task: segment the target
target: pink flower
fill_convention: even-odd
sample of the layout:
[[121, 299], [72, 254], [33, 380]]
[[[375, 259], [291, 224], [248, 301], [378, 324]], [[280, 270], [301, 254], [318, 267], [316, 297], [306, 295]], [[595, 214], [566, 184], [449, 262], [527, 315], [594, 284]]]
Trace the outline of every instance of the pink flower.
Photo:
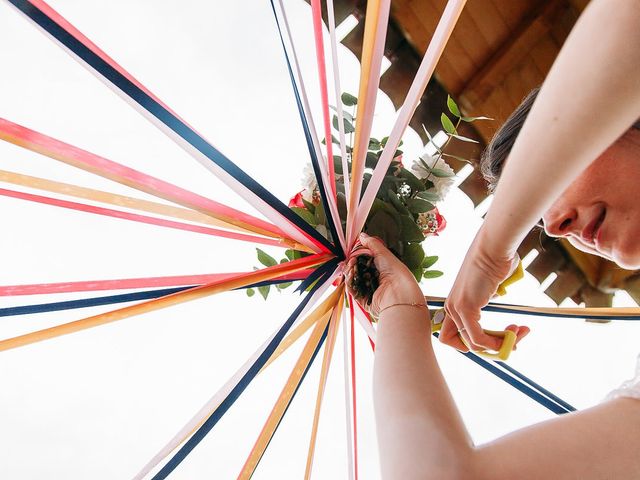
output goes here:
[[302, 191], [299, 191], [295, 196], [291, 198], [288, 204], [288, 207], [292, 207], [305, 208], [305, 206], [303, 202], [303, 198]]
[[446, 226], [446, 219], [439, 212], [437, 208], [435, 208], [428, 212], [420, 213], [417, 220], [417, 225], [421, 228], [422, 232], [426, 237], [431, 235], [438, 236], [440, 232], [442, 232]]

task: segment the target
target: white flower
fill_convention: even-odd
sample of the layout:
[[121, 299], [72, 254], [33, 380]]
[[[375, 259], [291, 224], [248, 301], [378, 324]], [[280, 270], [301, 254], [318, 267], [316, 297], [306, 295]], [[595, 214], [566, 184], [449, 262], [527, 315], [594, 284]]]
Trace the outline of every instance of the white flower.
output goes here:
[[[411, 170], [414, 175], [420, 179], [428, 179], [433, 183], [434, 187], [427, 190], [427, 192], [435, 193], [441, 202], [445, 198], [449, 190], [455, 182], [455, 172], [440, 155], [439, 158], [426, 154], [422, 154], [421, 159], [429, 168], [427, 169], [419, 159], [415, 160], [411, 166]], [[430, 174], [430, 169], [434, 168], [452, 175], [445, 177], [439, 177]]]
[[309, 202], [313, 202], [314, 198], [314, 192], [316, 192], [318, 188], [317, 180], [315, 174], [313, 167], [310, 162], [304, 166], [302, 184], [303, 188], [302, 194], [304, 199]]

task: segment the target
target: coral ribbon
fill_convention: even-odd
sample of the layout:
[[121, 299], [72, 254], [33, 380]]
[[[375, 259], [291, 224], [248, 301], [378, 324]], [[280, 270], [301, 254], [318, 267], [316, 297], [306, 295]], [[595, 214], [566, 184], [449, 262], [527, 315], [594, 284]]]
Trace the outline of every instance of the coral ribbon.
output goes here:
[[407, 95], [398, 115], [391, 133], [359, 205], [352, 231], [352, 239], [362, 230], [370, 209], [404, 133], [432, 75], [465, 4], [467, 0], [450, 0], [447, 4]]
[[0, 351], [7, 350], [91, 328], [170, 306], [190, 301], [255, 283], [275, 278], [281, 275], [298, 271], [326, 262], [332, 257], [327, 254], [316, 254], [301, 259], [252, 272], [239, 274], [229, 278], [212, 282], [208, 284], [123, 308], [37, 331], [0, 341]]

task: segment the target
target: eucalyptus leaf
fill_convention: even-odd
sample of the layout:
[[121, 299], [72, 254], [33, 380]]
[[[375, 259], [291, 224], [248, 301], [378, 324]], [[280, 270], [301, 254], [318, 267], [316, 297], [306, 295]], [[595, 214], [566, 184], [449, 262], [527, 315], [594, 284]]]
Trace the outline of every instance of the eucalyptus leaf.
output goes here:
[[446, 157], [456, 159], [456, 160], [471, 164], [473, 162], [469, 159], [466, 159], [462, 157], [446, 153], [443, 153], [443, 156]]
[[345, 194], [342, 192], [338, 192], [337, 195], [337, 201], [338, 213], [341, 219], [346, 220], [347, 214], [347, 202]]
[[470, 143], [479, 143], [478, 141], [467, 137], [456, 134], [452, 134], [451, 136], [456, 139], [462, 141]]
[[437, 256], [425, 256], [422, 262], [421, 266], [425, 269], [427, 269], [434, 265], [437, 261], [439, 257]]
[[430, 173], [434, 176], [440, 178], [453, 177], [457, 174], [441, 169], [437, 168], [433, 168]]
[[494, 120], [494, 119], [489, 117], [483, 116], [479, 116], [475, 117], [461, 117], [461, 120], [465, 122], [471, 123], [477, 120]]
[[292, 282], [284, 282], [286, 283], [281, 283], [276, 285], [276, 286], [279, 290], [283, 290], [289, 287], [294, 283]]
[[449, 118], [445, 113], [441, 113], [441, 123], [445, 131], [450, 134], [455, 134], [457, 133], [455, 128], [453, 124]]
[[372, 137], [369, 141], [368, 148], [370, 150], [374, 150], [376, 151], [380, 150], [382, 145], [381, 145], [380, 141]]
[[295, 258], [295, 251], [292, 249], [286, 249], [285, 252], [284, 251], [286, 257], [290, 260], [296, 259]]
[[427, 201], [423, 200], [419, 198], [413, 198], [408, 200], [407, 201], [407, 207], [411, 213], [417, 214], [431, 211], [435, 208], [434, 205]]
[[295, 207], [291, 207], [291, 211], [292, 210], [308, 223], [314, 227], [318, 224], [316, 224], [314, 214], [313, 214], [306, 209], [305, 208]]
[[250, 297], [254, 296], [255, 292], [256, 291], [252, 288], [247, 288], [245, 291], [248, 297]]
[[344, 105], [349, 106], [355, 106], [357, 103], [357, 97], [354, 96], [346, 92], [343, 92], [341, 96], [341, 100]]
[[440, 197], [437, 193], [433, 192], [425, 191], [423, 192], [419, 192], [417, 195], [418, 198], [434, 203], [440, 201]]
[[[352, 122], [353, 122], [353, 116], [347, 111], [343, 109], [342, 114], [343, 112], [343, 118], [344, 118]], [[332, 106], [330, 106], [331, 109], [337, 113], [338, 113], [338, 111], [336, 107]], [[337, 143], [339, 142], [334, 142]]]
[[[355, 130], [352, 123], [344, 117], [343, 119], [344, 130], [346, 134], [354, 132]], [[332, 124], [335, 130], [339, 130], [338, 121], [338, 117], [335, 115], [333, 115], [332, 122]]]
[[447, 105], [450, 112], [454, 115], [459, 118], [461, 117], [461, 114], [457, 104], [456, 103], [451, 97], [452, 96], [448, 95], [447, 100]]
[[442, 271], [434, 270], [425, 270], [423, 273], [423, 277], [427, 279], [431, 279], [440, 277], [444, 274], [443, 273]]
[[257, 257], [258, 259], [261, 264], [267, 267], [275, 266], [278, 262], [272, 257], [268, 254], [262, 250], [258, 248], [256, 248], [257, 252]]
[[265, 300], [266, 300], [269, 294], [270, 288], [269, 284], [264, 286], [259, 286], [258, 289], [259, 292]]

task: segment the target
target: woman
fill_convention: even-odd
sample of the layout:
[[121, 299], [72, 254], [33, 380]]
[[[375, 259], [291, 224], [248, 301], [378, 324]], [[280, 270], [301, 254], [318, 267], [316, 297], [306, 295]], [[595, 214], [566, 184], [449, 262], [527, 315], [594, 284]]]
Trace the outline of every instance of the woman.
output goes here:
[[458, 480], [597, 479], [640, 479], [640, 400], [625, 396], [633, 390], [620, 390], [616, 398], [590, 409], [570, 414], [520, 430], [480, 447], [473, 446], [437, 364], [430, 339], [430, 322], [423, 295], [412, 274], [379, 240], [361, 234], [362, 252], [371, 255], [380, 274], [380, 284], [373, 297], [371, 309], [379, 315], [376, 342], [373, 389], [382, 478], [403, 480], [452, 479]]
[[[593, 0], [568, 38], [512, 148], [486, 219], [469, 251], [445, 305], [447, 314], [440, 339], [461, 350], [467, 350], [460, 336], [473, 348], [498, 349], [499, 341], [483, 333], [479, 324], [480, 312], [517, 262], [516, 248], [533, 225], [542, 217], [549, 234], [567, 236], [578, 248], [605, 256], [627, 267], [640, 268], [640, 207], [636, 200], [640, 175], [640, 136], [637, 130], [629, 130], [640, 112], [640, 0]], [[383, 479], [611, 479], [640, 478], [640, 378], [617, 391], [611, 400], [594, 407], [520, 430], [481, 447], [473, 446], [438, 368], [430, 341], [430, 324], [422, 293], [410, 272], [376, 239], [365, 236], [360, 239], [380, 273], [380, 286], [373, 296], [372, 309], [379, 314], [374, 375], [374, 397]], [[515, 329], [521, 339], [527, 329]]]

